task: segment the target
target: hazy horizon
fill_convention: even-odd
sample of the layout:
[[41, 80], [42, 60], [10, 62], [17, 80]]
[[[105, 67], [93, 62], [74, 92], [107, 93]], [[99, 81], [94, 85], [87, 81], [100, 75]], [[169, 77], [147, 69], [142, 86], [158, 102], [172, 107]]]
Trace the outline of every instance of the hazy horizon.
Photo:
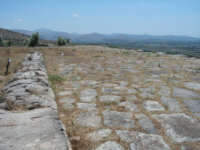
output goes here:
[[57, 1], [51, 0], [45, 0], [41, 1], [37, 0], [15, 0], [9, 1], [3, 0], [0, 7], [1, 11], [0, 18], [0, 27], [10, 29], [19, 29], [30, 30], [32, 31], [41, 28], [72, 33], [86, 34], [89, 33], [112, 34], [117, 33], [124, 34], [147, 35], [171, 35], [200, 37], [200, 0], [167, 0], [163, 1], [157, 0], [150, 0], [152, 1], [142, 0], [138, 1], [134, 0], [108, 0], [97, 1], [87, 0], [83, 1], [79, 0], [74, 1], [70, 0], [69, 1], [61, 0]]

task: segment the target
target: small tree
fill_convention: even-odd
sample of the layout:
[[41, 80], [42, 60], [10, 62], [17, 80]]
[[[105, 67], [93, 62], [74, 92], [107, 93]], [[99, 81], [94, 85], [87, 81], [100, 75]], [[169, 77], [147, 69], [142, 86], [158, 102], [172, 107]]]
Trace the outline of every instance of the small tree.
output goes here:
[[34, 35], [33, 33], [29, 43], [29, 46], [33, 47], [39, 45], [39, 33], [34, 33]]
[[59, 37], [58, 36], [57, 45], [61, 46], [66, 45], [66, 42], [63, 38]]
[[70, 39], [66, 39], [66, 43], [69, 44], [70, 44]]
[[6, 43], [6, 46], [9, 47], [13, 44], [12, 43], [9, 39]]
[[2, 38], [0, 36], [0, 46], [4, 46], [4, 44]]

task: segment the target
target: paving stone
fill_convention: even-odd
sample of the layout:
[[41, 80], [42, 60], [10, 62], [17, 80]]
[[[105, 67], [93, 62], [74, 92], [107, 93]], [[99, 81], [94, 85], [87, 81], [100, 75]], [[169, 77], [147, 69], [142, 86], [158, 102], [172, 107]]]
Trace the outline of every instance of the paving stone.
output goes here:
[[128, 89], [127, 92], [127, 94], [136, 94], [138, 92], [134, 89]]
[[95, 142], [97, 142], [103, 140], [107, 137], [112, 133], [112, 130], [108, 129], [100, 129], [98, 130], [88, 134], [87, 137], [90, 141]]
[[146, 88], [139, 88], [140, 93], [141, 92], [140, 96], [145, 99], [149, 98], [152, 99], [153, 99], [155, 95], [156, 89], [154, 86], [150, 86]]
[[77, 103], [77, 108], [84, 110], [90, 111], [98, 109], [96, 107], [96, 104], [90, 103]]
[[167, 107], [170, 112], [181, 112], [180, 104], [179, 103], [176, 99], [168, 97], [166, 97], [162, 96], [161, 99], [162, 103]]
[[173, 90], [173, 95], [174, 97], [178, 97], [184, 99], [200, 99], [200, 94], [197, 93], [192, 91], [181, 88], [174, 87]]
[[100, 127], [101, 125], [101, 118], [98, 114], [98, 113], [94, 111], [89, 111], [91, 112], [83, 112], [77, 116], [76, 121], [75, 119], [75, 124], [85, 127]]
[[125, 150], [121, 145], [114, 141], [108, 141], [104, 143], [99, 146], [96, 150]]
[[58, 96], [68, 96], [73, 94], [73, 92], [71, 91], [62, 91], [58, 93]]
[[120, 101], [121, 97], [120, 96], [110, 95], [103, 95], [105, 96], [100, 96], [99, 100], [101, 101], [99, 102], [110, 103], [114, 102], [118, 103]]
[[3, 113], [0, 109], [0, 119], [1, 117], [0, 126], [0, 150], [56, 150], [66, 150], [69, 145], [67, 143], [68, 139], [65, 136], [65, 131], [62, 126], [60, 120], [59, 122], [58, 114], [56, 110], [57, 109], [45, 108], [38, 108], [40, 109], [35, 109], [30, 111], [18, 112], [3, 111]]
[[122, 102], [118, 105], [121, 106], [125, 107], [125, 109], [131, 111], [135, 112], [139, 112], [138, 106], [132, 102], [128, 101], [124, 101], [126, 102]]
[[184, 85], [185, 87], [193, 90], [197, 90], [200, 91], [200, 83], [191, 82], [188, 82], [184, 83]]
[[134, 128], [135, 124], [134, 125], [134, 121], [132, 117], [132, 113], [126, 112], [124, 112], [110, 111], [107, 110], [103, 112], [104, 120], [104, 125], [110, 127], [120, 127], [130, 129], [130, 128]]
[[187, 115], [183, 113], [179, 113], [175, 114], [169, 114], [153, 115], [153, 117], [159, 121], [163, 127], [165, 131], [165, 134], [171, 138], [174, 142], [179, 142], [177, 143], [184, 142], [195, 142], [200, 141], [200, 122]]
[[146, 134], [139, 132], [133, 131], [121, 130], [117, 130], [116, 133], [120, 138], [123, 141], [128, 143], [132, 143], [130, 145], [130, 149], [133, 150], [171, 150], [170, 148], [165, 142], [162, 137], [162, 136], [151, 134]]
[[152, 134], [156, 134], [157, 133], [153, 123], [152, 122], [146, 115], [142, 114], [135, 114], [136, 119], [137, 118], [140, 125], [146, 132]]
[[170, 96], [171, 92], [169, 87], [167, 86], [161, 86], [159, 92], [157, 93], [161, 96], [166, 96], [166, 97]]
[[131, 101], [138, 101], [138, 98], [134, 95], [129, 95], [131, 96], [126, 96], [126, 100]]
[[148, 111], [164, 111], [165, 110], [163, 106], [162, 106], [156, 101], [145, 101], [144, 104], [144, 108]]
[[119, 92], [117, 92], [117, 91], [112, 88], [114, 87], [102, 87], [101, 93], [102, 92], [104, 94], [119, 94]]
[[84, 80], [80, 82], [82, 83], [81, 84], [86, 86], [97, 87], [98, 82], [93, 80]]
[[81, 86], [80, 82], [72, 82], [71, 84], [74, 90], [80, 89], [81, 87]]
[[66, 110], [70, 110], [74, 108], [74, 105], [71, 103], [63, 103], [62, 106], [63, 109]]
[[183, 101], [186, 106], [191, 112], [196, 113], [200, 113], [200, 99], [198, 100], [185, 100]]
[[66, 103], [70, 104], [75, 103], [76, 100], [73, 98], [62, 98], [58, 100], [60, 101], [58, 102], [62, 103]]
[[106, 83], [101, 86], [106, 87], [115, 87], [119, 85], [111, 83], [110, 83]]
[[88, 89], [81, 91], [80, 100], [83, 102], [95, 102], [96, 100], [97, 93], [95, 89]]
[[120, 86], [124, 86], [124, 87], [128, 85], [128, 82], [124, 81], [120, 81]]

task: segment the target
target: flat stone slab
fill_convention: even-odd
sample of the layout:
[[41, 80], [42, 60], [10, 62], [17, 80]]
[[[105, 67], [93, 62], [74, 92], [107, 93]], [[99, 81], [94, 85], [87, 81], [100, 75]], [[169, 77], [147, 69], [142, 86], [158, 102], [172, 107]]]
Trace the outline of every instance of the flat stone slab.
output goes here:
[[98, 113], [94, 111], [89, 111], [91, 112], [83, 112], [77, 116], [76, 121], [75, 119], [75, 124], [85, 127], [100, 127], [101, 125], [101, 118], [98, 114]]
[[104, 143], [99, 146], [96, 150], [125, 150], [124, 147], [121, 146], [121, 145], [114, 141], [108, 141]]
[[97, 93], [95, 89], [86, 89], [82, 91], [81, 90], [80, 100], [83, 102], [95, 102], [96, 100]]
[[194, 113], [200, 113], [200, 99], [198, 100], [184, 100], [183, 102], [190, 111]]
[[24, 60], [20, 67], [5, 87], [4, 85], [3, 93], [5, 97], [6, 107], [7, 108], [14, 111], [7, 111], [0, 109], [0, 150], [56, 150], [67, 150], [71, 149], [71, 147], [64, 128], [58, 116], [57, 110], [57, 106], [55, 100], [55, 96], [48, 82], [48, 78], [44, 63], [44, 61], [42, 53], [35, 52], [27, 55]]
[[200, 91], [200, 83], [191, 82], [188, 82], [184, 83], [184, 86], [187, 88], [194, 90]]
[[190, 90], [185, 89], [181, 88], [174, 87], [173, 90], [173, 96], [176, 97], [184, 99], [200, 99], [200, 94], [197, 93]]
[[77, 108], [84, 110], [91, 111], [93, 111], [97, 109], [96, 106], [96, 104], [90, 103], [77, 103], [76, 106], [77, 104]]
[[128, 101], [124, 101], [126, 102], [122, 102], [118, 105], [121, 106], [125, 107], [125, 109], [133, 112], [139, 112], [139, 109], [137, 105], [132, 102]]
[[100, 102], [108, 103], [112, 103], [113, 102], [118, 103], [120, 101], [121, 97], [120, 96], [110, 95], [103, 95], [105, 96], [100, 96], [100, 100], [99, 98]]
[[159, 121], [163, 127], [165, 131], [165, 134], [170, 137], [173, 141], [178, 143], [183, 142], [199, 142], [200, 140], [200, 122], [187, 115], [183, 113], [178, 113], [176, 114], [169, 114], [153, 115], [153, 117]]
[[145, 101], [143, 105], [146, 110], [149, 111], [164, 111], [165, 110], [163, 106], [160, 105], [162, 104], [160, 104], [156, 101]]
[[112, 130], [108, 129], [100, 129], [98, 130], [88, 134], [87, 136], [87, 140], [88, 139], [93, 142], [97, 142], [103, 140], [107, 137], [112, 133]]
[[75, 103], [76, 100], [73, 98], [63, 98], [59, 99], [60, 103], [66, 103], [70, 104]]
[[156, 130], [153, 123], [152, 122], [146, 115], [142, 114], [135, 114], [136, 119], [137, 118], [140, 125], [146, 132], [152, 134], [156, 134]]
[[145, 88], [141, 88], [138, 90], [142, 93], [140, 94], [142, 98], [146, 99], [149, 98], [153, 99], [155, 95], [155, 92], [156, 90], [154, 86], [150, 86]]
[[166, 97], [162, 96], [161, 99], [162, 103], [167, 107], [170, 112], [181, 112], [180, 104], [179, 103], [176, 99], [168, 97]]
[[62, 106], [64, 110], [70, 110], [75, 108], [74, 104], [70, 103], [63, 103]]
[[160, 89], [161, 90], [157, 93], [161, 96], [166, 96], [166, 97], [170, 96], [171, 92], [169, 87], [167, 86], [161, 86]]
[[58, 93], [58, 96], [69, 96], [73, 94], [73, 92], [68, 90], [64, 91], [62, 91]]
[[125, 142], [130, 143], [130, 149], [133, 150], [171, 150], [171, 149], [165, 142], [162, 137], [162, 136], [150, 134], [146, 134], [139, 132], [133, 131], [121, 130], [117, 130], [116, 133], [120, 138], [121, 140]]
[[117, 128], [118, 126], [118, 128], [120, 127], [129, 129], [130, 128], [134, 128], [134, 121], [132, 117], [133, 116], [132, 113], [126, 112], [124, 112], [110, 111], [107, 110], [103, 112], [104, 120], [104, 124], [105, 126]]
[[44, 108], [40, 109], [36, 109], [31, 111], [25, 112], [14, 112], [0, 111], [0, 145], [0, 149], [3, 150], [40, 150], [38, 149], [47, 150], [66, 150], [67, 145], [66, 140], [61, 123], [59, 120], [58, 115], [56, 111], [49, 108]]

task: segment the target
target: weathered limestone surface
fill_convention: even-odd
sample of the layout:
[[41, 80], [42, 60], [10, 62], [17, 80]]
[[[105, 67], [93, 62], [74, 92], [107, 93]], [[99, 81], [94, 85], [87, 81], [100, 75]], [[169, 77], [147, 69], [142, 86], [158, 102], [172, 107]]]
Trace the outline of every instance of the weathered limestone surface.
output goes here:
[[123, 142], [124, 141], [128, 143], [132, 143], [130, 145], [131, 150], [171, 150], [169, 146], [165, 143], [162, 137], [158, 135], [149, 134], [145, 134], [140, 132], [131, 131], [123, 130], [117, 130], [116, 133], [120, 138]]
[[[11, 81], [4, 87], [3, 92], [5, 96], [5, 108], [8, 110], [0, 109], [0, 150], [40, 150], [38, 149], [47, 150], [70, 150], [71, 148], [67, 135], [65, 133], [65, 129], [62, 124], [58, 117], [57, 107], [54, 99], [55, 97], [53, 92], [51, 88], [48, 83], [48, 79], [43, 61], [43, 57], [41, 53], [36, 52], [27, 55], [21, 67], [14, 75]], [[11, 110], [13, 111], [6, 111]]]
[[[200, 150], [200, 131], [199, 127], [200, 123], [200, 74], [199, 69], [200, 63], [200, 59], [188, 58], [182, 56], [157, 53], [129, 51], [116, 49], [111, 49], [104, 47], [87, 47], [72, 47], [77, 49], [74, 56], [63, 57], [60, 62], [60, 75], [64, 74], [68, 80], [62, 86], [58, 88], [58, 95], [60, 109], [69, 110], [62, 113], [63, 120], [66, 120], [66, 126], [70, 126], [71, 141], [75, 149], [94, 150]], [[80, 57], [78, 48], [84, 49], [84, 51], [81, 49]], [[81, 138], [75, 140], [74, 135]], [[73, 63], [65, 59], [73, 60]]]
[[200, 140], [200, 125], [199, 121], [183, 113], [179, 113], [177, 114], [169, 114], [153, 115], [154, 119], [155, 118], [161, 123], [165, 130], [166, 135], [172, 138], [174, 142], [199, 142]]

